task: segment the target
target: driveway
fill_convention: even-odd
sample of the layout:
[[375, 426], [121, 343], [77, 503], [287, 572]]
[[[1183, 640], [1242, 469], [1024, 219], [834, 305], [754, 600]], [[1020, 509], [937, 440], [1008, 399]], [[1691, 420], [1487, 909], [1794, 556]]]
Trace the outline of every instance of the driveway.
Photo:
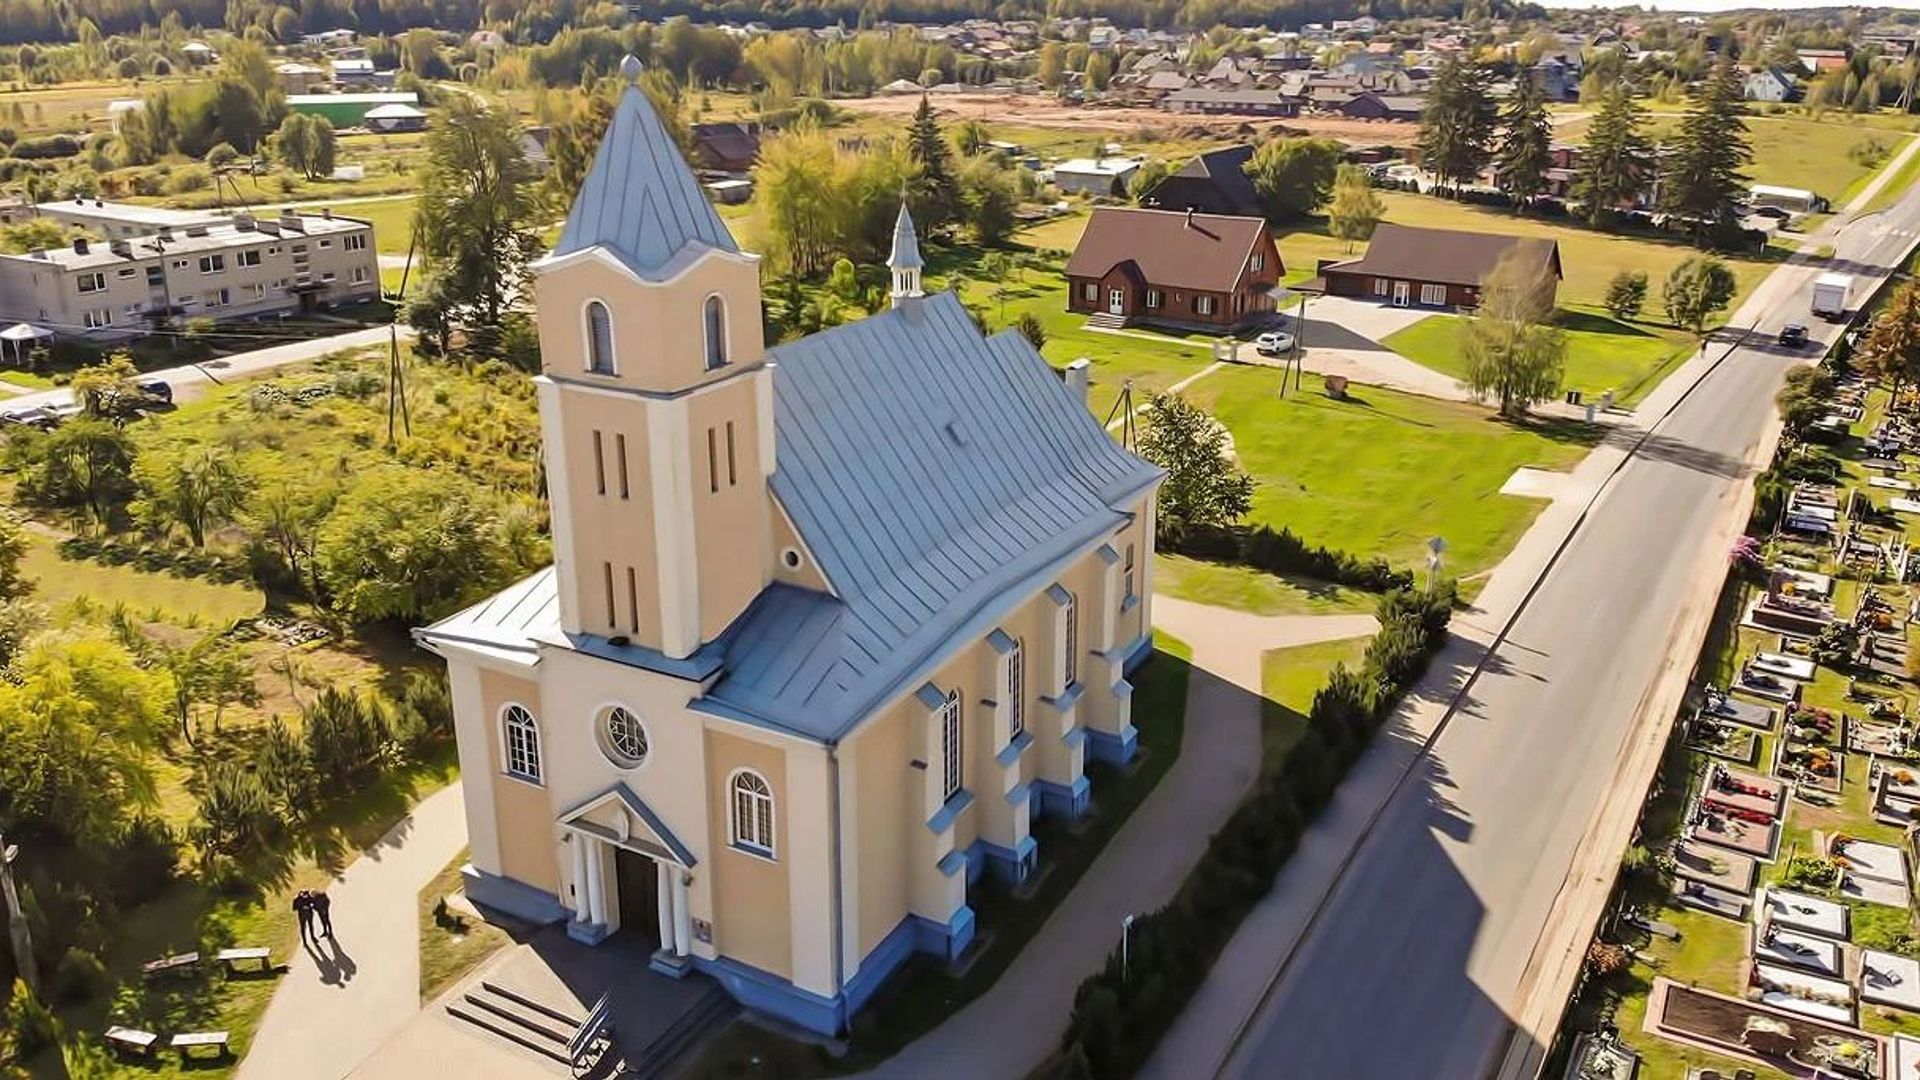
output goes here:
[[1347, 349], [1386, 348], [1378, 344], [1383, 338], [1435, 314], [1446, 313], [1440, 309], [1417, 307], [1395, 307], [1390, 304], [1335, 296], [1321, 296], [1307, 302], [1308, 325], [1306, 343], [1310, 347], [1335, 347]]

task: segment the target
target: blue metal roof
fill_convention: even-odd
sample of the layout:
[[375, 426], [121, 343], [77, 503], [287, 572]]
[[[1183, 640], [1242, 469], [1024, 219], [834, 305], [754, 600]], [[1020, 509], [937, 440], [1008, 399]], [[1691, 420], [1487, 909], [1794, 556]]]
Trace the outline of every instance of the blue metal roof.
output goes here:
[[823, 740], [836, 739], [959, 647], [982, 635], [1088, 545], [1122, 525], [1139, 493], [1161, 475], [1154, 467], [1120, 448], [1024, 339], [1010, 331], [985, 339], [954, 295], [941, 294], [772, 349], [779, 465], [771, 485], [839, 596], [780, 586], [769, 589], [728, 634], [726, 672], [706, 698], [715, 711], [766, 722]]
[[589, 173], [575, 199], [553, 255], [562, 256], [597, 246], [606, 247], [642, 278], [653, 276], [690, 242], [734, 253], [739, 249], [643, 91], [631, 84], [624, 92]]

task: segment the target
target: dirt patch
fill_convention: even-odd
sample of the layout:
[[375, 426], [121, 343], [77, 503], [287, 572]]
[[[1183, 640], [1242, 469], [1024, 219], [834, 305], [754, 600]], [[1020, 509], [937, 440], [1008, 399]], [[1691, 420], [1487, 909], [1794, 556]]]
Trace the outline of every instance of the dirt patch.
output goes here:
[[[1171, 113], [1149, 107], [1066, 103], [1049, 96], [989, 94], [943, 94], [929, 99], [942, 120], [1004, 121], [1015, 116], [1020, 124], [1037, 127], [1125, 133], [1147, 129], [1166, 139], [1226, 139], [1277, 134], [1313, 135], [1334, 138], [1355, 146], [1412, 146], [1419, 126], [1411, 122], [1358, 120], [1335, 117], [1295, 117], [1283, 121], [1234, 116], [1197, 116]], [[912, 115], [922, 99], [916, 94], [835, 100], [837, 106], [864, 113], [891, 117]]]

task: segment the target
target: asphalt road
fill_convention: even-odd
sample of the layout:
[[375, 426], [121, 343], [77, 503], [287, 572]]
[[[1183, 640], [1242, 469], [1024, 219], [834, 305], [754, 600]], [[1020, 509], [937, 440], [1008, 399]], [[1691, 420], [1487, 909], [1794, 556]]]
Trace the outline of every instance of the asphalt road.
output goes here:
[[1836, 332], [1806, 311], [1813, 277], [1827, 269], [1883, 267], [1895, 264], [1920, 229], [1920, 192], [1890, 210], [1852, 223], [1838, 235], [1831, 267], [1785, 266], [1770, 277], [1742, 314], [1758, 317], [1757, 332], [1706, 375], [1614, 477], [1439, 734], [1354, 854], [1321, 918], [1312, 925], [1228, 1056], [1221, 1075], [1237, 1077], [1478, 1080], [1507, 1049], [1528, 963], [1617, 762], [1642, 698], [1654, 682], [1685, 599], [1733, 485], [1747, 481], [1743, 464], [1770, 419], [1773, 394], [1795, 357], [1771, 344], [1773, 330], [1788, 322], [1806, 323], [1820, 339]]

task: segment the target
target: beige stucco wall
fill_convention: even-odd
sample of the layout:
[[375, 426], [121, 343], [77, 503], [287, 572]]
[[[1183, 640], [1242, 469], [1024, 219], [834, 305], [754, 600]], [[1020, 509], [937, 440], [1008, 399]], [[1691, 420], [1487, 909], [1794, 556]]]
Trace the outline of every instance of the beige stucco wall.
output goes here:
[[[713, 888], [716, 900], [715, 943], [722, 954], [787, 978], [792, 976], [792, 940], [789, 909], [790, 815], [786, 812], [791, 802], [783, 752], [774, 747], [710, 728], [705, 731]], [[751, 768], [769, 783], [775, 799], [775, 853], [771, 859], [731, 846], [729, 803], [731, 776], [739, 768]]]
[[732, 380], [687, 398], [689, 455], [693, 465], [694, 556], [698, 564], [699, 629], [702, 641], [714, 639], [754, 600], [771, 579], [773, 556], [769, 498], [760, 470], [762, 432], [758, 420], [756, 375]]
[[[606, 635], [621, 632], [656, 647], [662, 637], [656, 556], [653, 481], [648, 457], [649, 413], [642, 403], [619, 397], [567, 391], [557, 396], [560, 417], [557, 429], [564, 442], [563, 457], [549, 452], [549, 485], [566, 484], [571, 518], [571, 549], [560, 553], [561, 572], [573, 574], [578, 582], [579, 611], [568, 622], [568, 628]], [[610, 620], [606, 601], [605, 566], [613, 564], [614, 609]], [[604, 493], [597, 476], [594, 448], [598, 433], [605, 475]], [[628, 570], [634, 573], [633, 599], [638, 610], [637, 627], [629, 611]], [[625, 440], [626, 494], [621, 493], [620, 446]], [[565, 460], [566, 475], [558, 475], [553, 463]]]
[[852, 893], [857, 927], [857, 955], [864, 958], [909, 911], [912, 894], [910, 875], [911, 861], [928, 838], [918, 790], [908, 788], [925, 783], [925, 774], [908, 764], [919, 756], [918, 743], [908, 737], [925, 712], [910, 701], [894, 705], [861, 731], [842, 753], [852, 764], [854, 799], [846, 801], [858, 809], [848, 818], [846, 828], [852, 838], [850, 857], [856, 861], [855, 888]]
[[540, 686], [534, 681], [483, 668], [479, 670], [484, 715], [491, 720], [492, 738], [487, 741], [489, 756], [485, 774], [468, 778], [470, 783], [488, 782], [492, 783], [502, 873], [547, 892], [561, 895], [561, 883], [558, 868], [553, 806], [545, 787], [507, 775], [505, 769], [502, 712], [510, 704], [520, 704], [532, 713], [539, 728], [542, 756], [552, 741], [546, 716], [542, 716]]
[[[665, 283], [643, 283], [615, 263], [610, 256], [582, 254], [543, 267], [535, 279], [535, 300], [541, 319], [543, 369], [550, 374], [581, 377], [609, 385], [656, 392], [676, 392], [727, 376], [729, 370], [764, 358], [757, 260], [744, 256], [711, 255], [697, 262], [681, 276]], [[596, 298], [608, 305], [612, 318], [616, 374], [607, 376], [587, 372], [586, 305]], [[704, 300], [717, 293], [725, 301], [728, 325], [728, 368], [710, 372], [705, 368]]]

